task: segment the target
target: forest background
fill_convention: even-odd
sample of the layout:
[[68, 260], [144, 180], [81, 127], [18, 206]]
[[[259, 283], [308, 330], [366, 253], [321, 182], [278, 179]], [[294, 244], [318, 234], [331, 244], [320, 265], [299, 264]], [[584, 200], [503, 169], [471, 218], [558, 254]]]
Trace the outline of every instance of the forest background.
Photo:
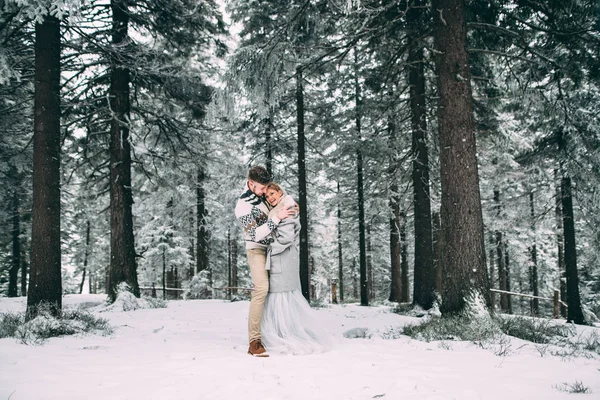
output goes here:
[[[459, 311], [471, 289], [479, 290], [488, 305], [508, 313], [552, 315], [552, 303], [543, 299], [560, 292], [563, 316], [578, 323], [591, 322], [600, 312], [600, 136], [599, 105], [600, 5], [595, 1], [376, 1], [229, 1], [224, 9], [218, 2], [185, 0], [106, 1], [2, 0], [0, 4], [0, 195], [0, 293], [9, 296], [28, 296], [29, 307], [46, 300], [60, 308], [62, 293], [105, 293], [114, 301], [121, 283], [134, 293], [179, 298], [227, 298], [245, 296], [250, 285], [241, 230], [232, 213], [250, 165], [263, 164], [299, 202], [303, 227], [300, 240], [302, 290], [311, 303], [356, 302], [366, 305], [387, 301], [409, 303], [429, 310], [440, 298], [443, 312]], [[538, 297], [491, 296], [490, 288]]]

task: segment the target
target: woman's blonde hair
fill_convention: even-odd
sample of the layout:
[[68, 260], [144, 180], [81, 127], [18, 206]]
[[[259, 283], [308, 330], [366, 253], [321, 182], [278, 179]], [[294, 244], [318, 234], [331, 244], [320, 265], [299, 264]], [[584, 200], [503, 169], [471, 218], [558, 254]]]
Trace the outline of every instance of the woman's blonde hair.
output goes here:
[[266, 185], [266, 190], [271, 189], [273, 189], [277, 191], [281, 191], [282, 193], [282, 189], [278, 184], [274, 182], [271, 182]]

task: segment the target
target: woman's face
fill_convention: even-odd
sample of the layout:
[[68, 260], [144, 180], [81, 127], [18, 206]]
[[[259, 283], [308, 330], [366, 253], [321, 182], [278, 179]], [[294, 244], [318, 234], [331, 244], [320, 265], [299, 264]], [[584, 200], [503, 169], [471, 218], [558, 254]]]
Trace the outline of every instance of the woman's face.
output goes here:
[[265, 197], [268, 203], [272, 206], [276, 206], [281, 198], [283, 193], [281, 190], [277, 190], [273, 188], [268, 188], [265, 193]]

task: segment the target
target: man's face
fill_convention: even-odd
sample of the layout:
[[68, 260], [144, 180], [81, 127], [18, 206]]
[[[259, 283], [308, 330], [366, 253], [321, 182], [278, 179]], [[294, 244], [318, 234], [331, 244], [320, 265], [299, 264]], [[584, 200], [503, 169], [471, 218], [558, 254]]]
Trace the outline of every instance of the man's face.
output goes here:
[[248, 180], [248, 186], [251, 191], [258, 196], [261, 197], [265, 194], [266, 185], [261, 184], [252, 180]]

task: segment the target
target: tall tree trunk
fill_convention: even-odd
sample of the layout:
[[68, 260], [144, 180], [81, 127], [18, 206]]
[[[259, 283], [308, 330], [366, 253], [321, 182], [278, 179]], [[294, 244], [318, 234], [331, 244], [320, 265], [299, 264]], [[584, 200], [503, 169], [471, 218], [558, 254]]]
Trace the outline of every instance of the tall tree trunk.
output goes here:
[[[555, 203], [556, 231], [558, 262], [557, 266], [559, 273], [560, 298], [563, 303], [567, 304], [566, 275], [566, 270], [564, 256], [564, 240], [563, 217], [562, 204], [561, 185], [558, 179], [556, 184]], [[565, 318], [567, 317], [567, 308], [561, 303], [560, 308], [561, 316]], [[558, 171], [555, 169], [555, 176], [558, 177]]]
[[[237, 267], [238, 263], [238, 253], [237, 240], [233, 239], [231, 243], [231, 263], [232, 267], [231, 272], [232, 277], [231, 282], [232, 287], [238, 287], [238, 271]], [[232, 292], [233, 295], [237, 295], [237, 289], [233, 289]]]
[[408, 250], [408, 246], [406, 230], [406, 215], [403, 211], [400, 214], [400, 221], [399, 230], [401, 246], [401, 296], [400, 294], [401, 301], [406, 303], [410, 301], [409, 280], [409, 273]]
[[356, 259], [354, 256], [353, 261], [352, 267], [353, 287], [353, 299], [357, 299], [359, 295], [359, 285], [358, 274], [356, 270], [357, 266], [356, 265]]
[[[505, 239], [504, 244], [504, 259], [506, 278], [506, 290], [510, 292], [511, 291], [510, 264], [509, 260], [510, 262], [508, 247], [508, 243]], [[513, 314], [512, 300], [511, 296], [507, 296], [507, 301], [508, 313]]]
[[304, 104], [303, 75], [302, 69], [299, 65], [296, 70], [296, 94], [297, 116], [297, 136], [299, 195], [298, 203], [300, 210], [300, 220], [301, 224], [299, 257], [300, 265], [300, 278], [302, 293], [305, 298], [310, 302], [310, 283], [309, 254], [308, 221], [307, 192], [306, 169], [305, 136], [304, 113], [305, 115]]
[[[340, 201], [338, 201], [337, 208], [337, 229], [338, 251], [338, 276], [339, 284], [338, 282], [339, 294], [339, 299], [340, 303], [344, 303], [344, 287], [343, 264], [343, 253], [342, 232], [342, 228], [341, 221], [342, 217], [341, 206]], [[340, 195], [340, 185], [338, 181], [337, 186], [338, 199]]]
[[21, 270], [20, 274], [21, 282], [21, 296], [27, 296], [27, 278], [28, 264], [26, 254], [27, 253], [26, 246], [26, 238], [22, 238], [21, 245]]
[[194, 209], [190, 207], [189, 214], [189, 238], [190, 244], [189, 248], [190, 260], [191, 258], [190, 265], [188, 266], [187, 277], [189, 280], [195, 275], [196, 259], [196, 242], [195, 238], [197, 235], [195, 223], [195, 216]]
[[358, 206], [359, 230], [359, 258], [360, 280], [360, 291], [361, 305], [365, 306], [369, 306], [369, 298], [367, 270], [366, 241], [366, 234], [364, 194], [363, 173], [362, 135], [361, 128], [361, 94], [360, 85], [358, 79], [358, 58], [356, 49], [354, 49], [354, 55], [355, 73], [354, 77], [355, 99], [355, 118], [357, 137], [357, 147], [356, 151], [357, 161], [357, 184]]
[[[496, 263], [498, 267], [498, 279], [499, 289], [502, 291], [507, 291], [507, 275], [504, 260], [504, 255], [503, 234], [498, 228], [495, 233]], [[497, 221], [499, 222], [501, 218], [501, 212], [502, 206], [500, 200], [500, 191], [496, 188], [494, 191], [494, 199]], [[505, 293], [500, 293], [500, 304], [502, 312], [508, 312], [508, 295]]]
[[205, 198], [204, 183], [206, 179], [203, 167], [199, 166], [197, 172], [196, 194], [197, 196], [196, 200], [197, 208], [197, 235], [196, 242], [197, 246], [196, 253], [196, 273], [209, 269], [208, 232], [206, 226], [207, 222], [206, 218], [207, 214], [205, 203]]
[[54, 314], [58, 315], [62, 307], [61, 257], [60, 238], [60, 87], [60, 22], [56, 17], [46, 16], [41, 23], [35, 23], [35, 88], [33, 158], [33, 197], [30, 284], [27, 301], [27, 319], [37, 316], [37, 306], [43, 303], [48, 304]]
[[464, 310], [467, 297], [476, 291], [485, 298], [486, 305], [490, 304], [485, 251], [483, 225], [476, 152], [475, 131], [472, 107], [472, 98], [466, 41], [465, 5], [463, 0], [435, 0], [433, 5], [435, 24], [434, 31], [435, 61], [438, 77], [439, 106], [438, 111], [440, 151], [441, 199], [441, 217], [443, 250], [444, 286], [441, 309], [443, 315], [458, 313]]
[[[129, 289], [136, 297], [140, 296], [138, 281], [134, 239], [132, 207], [133, 203], [131, 171], [130, 116], [130, 72], [128, 68], [121, 64], [122, 60], [118, 56], [114, 56], [111, 63], [110, 104], [112, 115], [110, 134], [110, 194], [111, 228], [111, 253], [109, 277], [108, 297], [112, 303], [116, 300], [119, 285], [125, 283]], [[113, 23], [112, 28], [112, 44], [115, 51], [125, 48], [129, 42], [128, 33], [129, 14], [126, 1], [120, 0], [111, 0], [111, 6]]]
[[366, 247], [367, 275], [368, 287], [369, 301], [373, 301], [373, 295], [374, 291], [373, 286], [374, 279], [373, 278], [374, 273], [373, 269], [371, 232], [372, 221], [368, 223], [366, 229]]
[[[86, 238], [84, 254], [82, 279], [81, 281], [79, 293], [83, 293], [83, 290], [85, 282], [89, 255], [90, 243], [90, 238], [91, 224], [89, 220], [87, 220], [86, 223]], [[88, 278], [88, 281], [91, 277], [91, 273], [90, 272], [90, 278]]]
[[432, 223], [433, 225], [432, 236], [434, 251], [434, 263], [436, 274], [436, 290], [438, 294], [441, 294], [443, 290], [443, 271], [441, 259], [442, 259], [441, 248], [441, 226], [440, 217], [439, 213], [436, 212], [432, 214]]
[[[16, 297], [19, 295], [18, 284], [18, 273], [21, 267], [21, 248], [20, 235], [21, 231], [20, 224], [20, 201], [17, 189], [15, 188], [13, 195], [12, 214], [12, 230], [11, 235], [12, 239], [12, 243], [11, 266], [9, 270], [9, 276], [8, 297]], [[14, 170], [13, 175], [14, 177]]]
[[[539, 296], [538, 279], [537, 250], [536, 240], [535, 211], [534, 196], [533, 191], [530, 191], [529, 196], [530, 206], [531, 228], [532, 233], [534, 236], [530, 249], [531, 261], [531, 265], [529, 270], [530, 286], [532, 292], [534, 296]], [[531, 301], [531, 313], [535, 316], [539, 315], [539, 299], [533, 298]]]
[[413, 198], [414, 210], [414, 276], [413, 303], [427, 310], [431, 308], [435, 300], [435, 273], [433, 257], [432, 230], [429, 180], [429, 167], [427, 141], [426, 102], [424, 64], [424, 44], [420, 39], [424, 25], [424, 0], [415, 0], [414, 7], [410, 7], [407, 12], [408, 36], [407, 40], [410, 45], [408, 57], [408, 64], [409, 68], [408, 79], [410, 98], [412, 138], [412, 154], [413, 158], [412, 167]]
[[571, 178], [563, 176], [561, 184], [564, 234], [564, 253], [566, 272], [567, 300], [568, 302], [567, 321], [577, 324], [585, 324], [580, 298], [577, 265], [574, 216], [572, 200]]
[[398, 164], [395, 144], [396, 140], [396, 126], [392, 117], [388, 117], [388, 128], [389, 146], [391, 153], [389, 163], [388, 172], [390, 183], [390, 194], [389, 205], [391, 214], [389, 222], [390, 236], [390, 254], [391, 276], [389, 301], [394, 302], [400, 302], [402, 290], [401, 269], [401, 246], [399, 230], [400, 222], [400, 204], [398, 182], [396, 172], [398, 168]]
[[274, 131], [273, 120], [273, 111], [271, 106], [267, 106], [269, 107], [269, 116], [265, 120], [265, 150], [266, 168], [272, 178], [273, 176], [273, 151], [272, 153], [273, 145], [273, 135]]

